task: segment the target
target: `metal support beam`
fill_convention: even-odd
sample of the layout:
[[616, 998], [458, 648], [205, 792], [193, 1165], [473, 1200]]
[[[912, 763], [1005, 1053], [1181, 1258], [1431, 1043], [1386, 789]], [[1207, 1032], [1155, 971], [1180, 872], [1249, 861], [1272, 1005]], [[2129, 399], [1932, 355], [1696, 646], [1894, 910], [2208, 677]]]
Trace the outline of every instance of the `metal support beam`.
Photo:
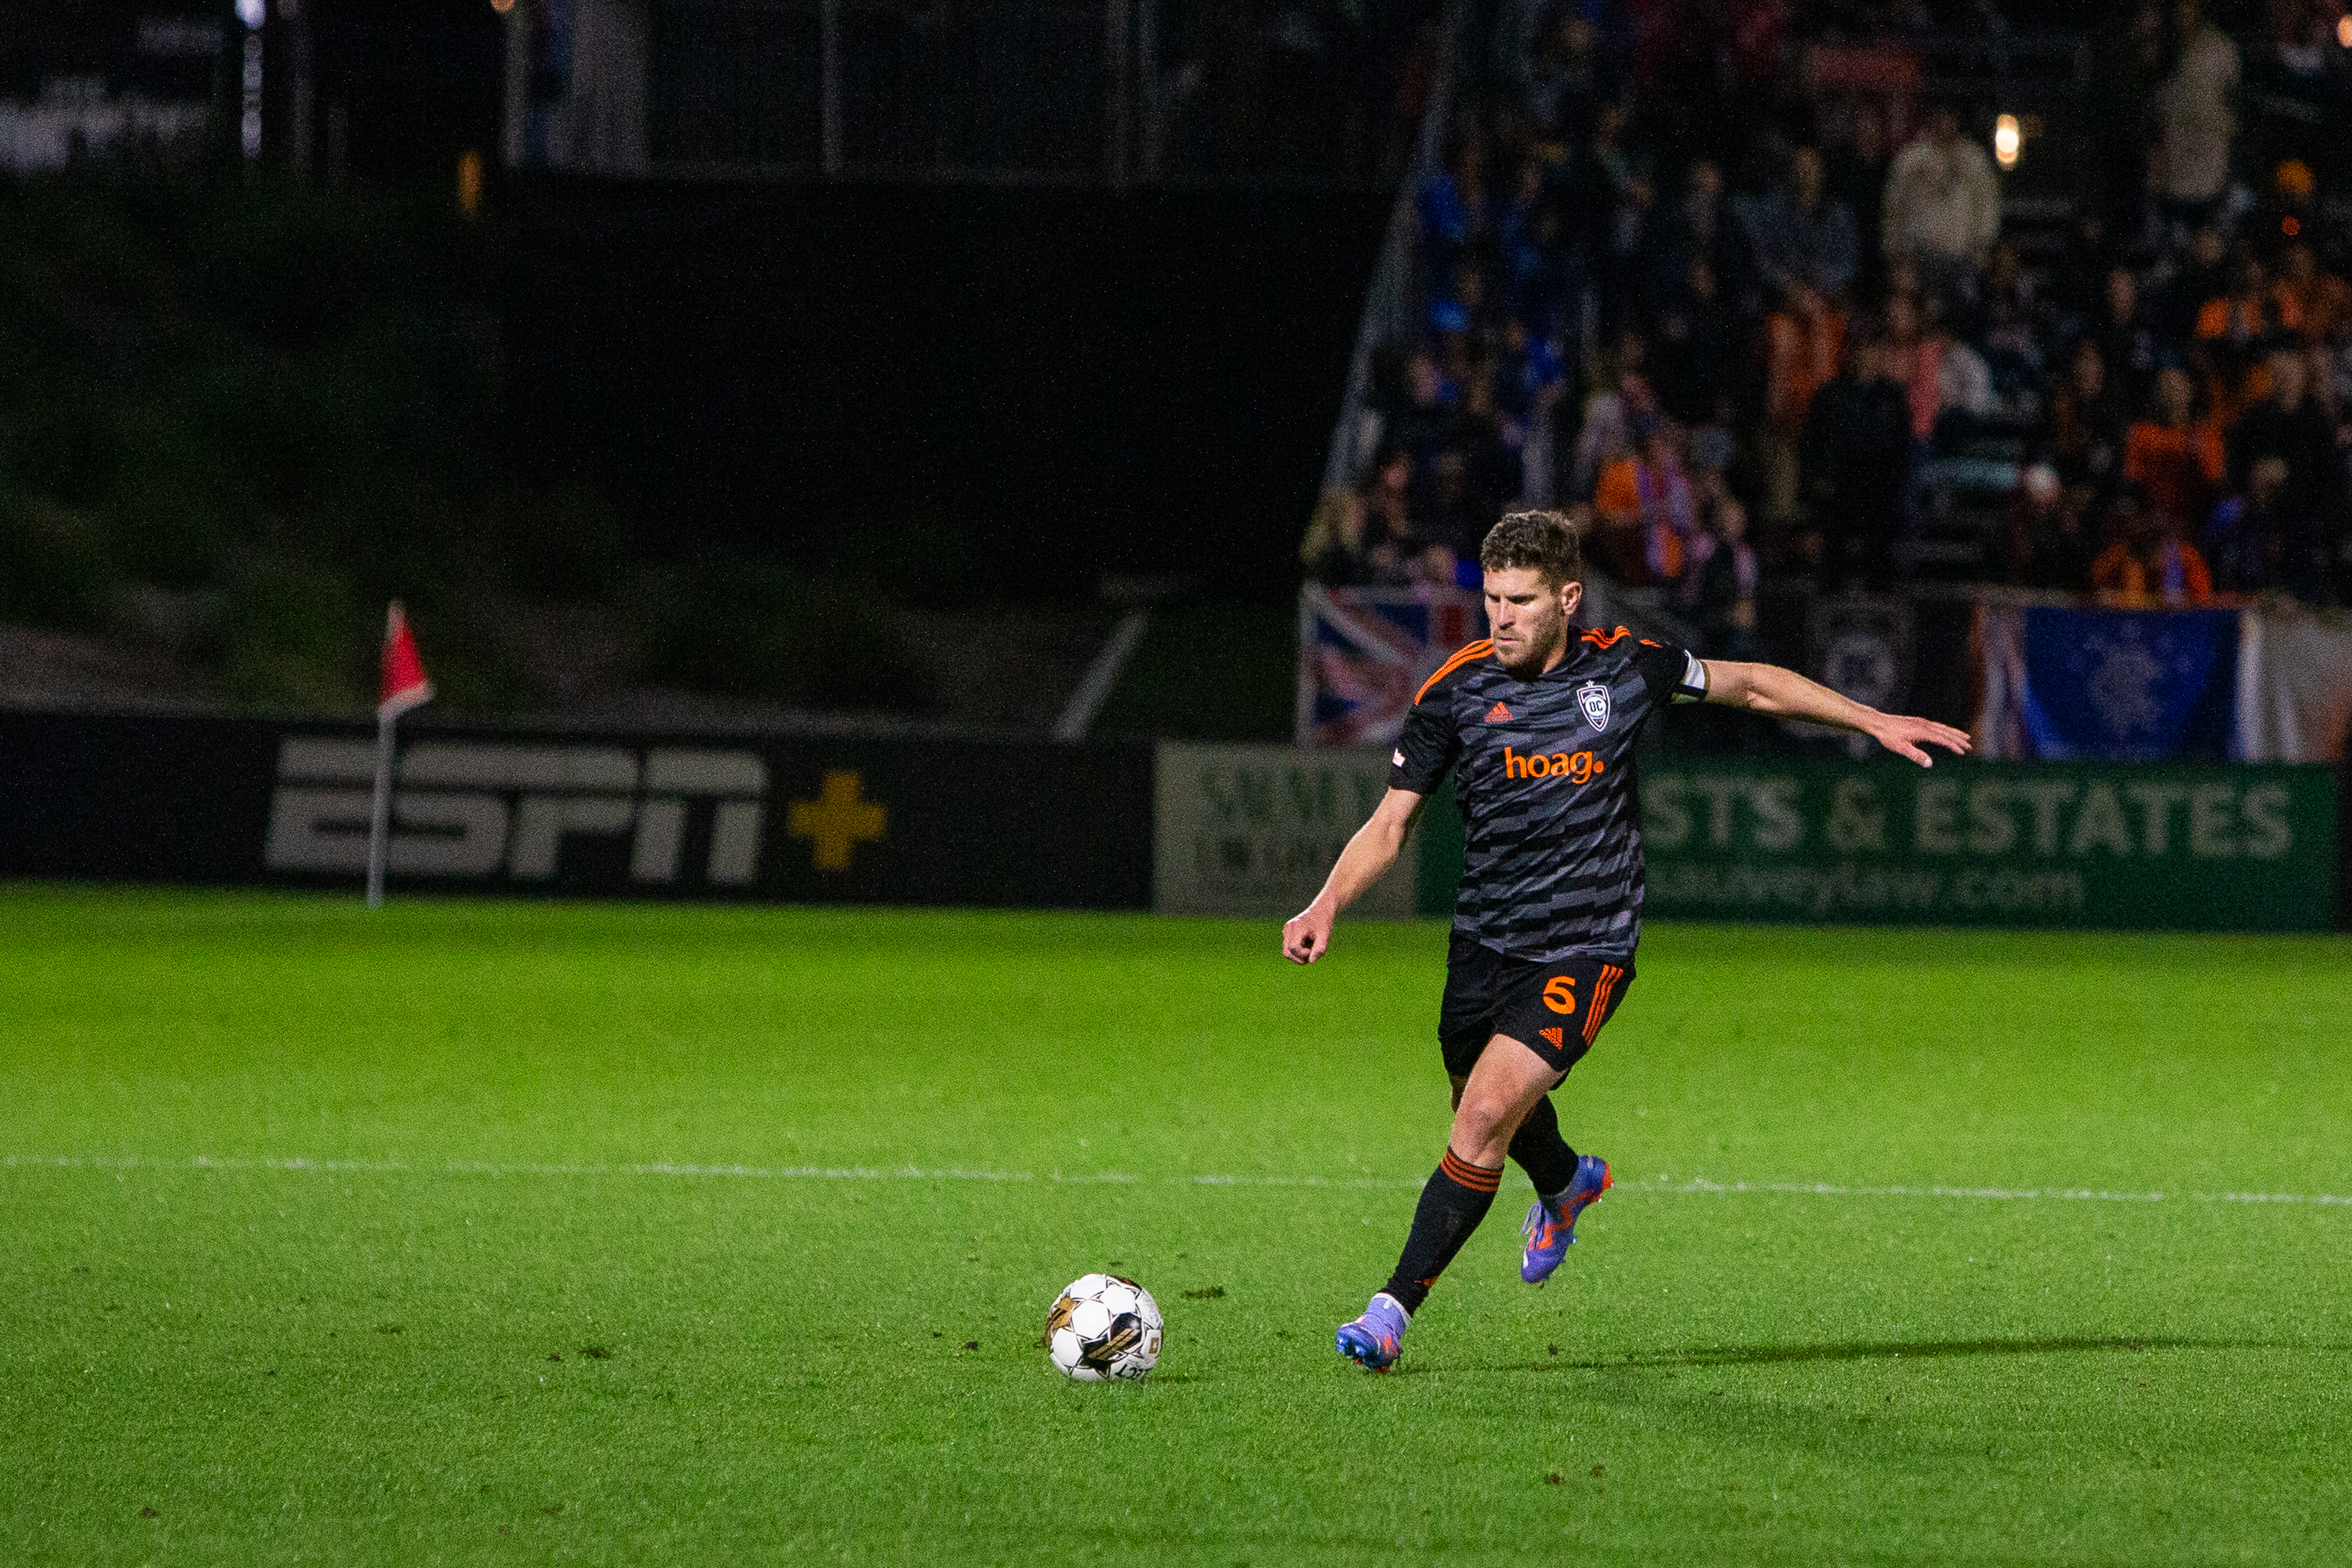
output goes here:
[[821, 169], [825, 177], [836, 177], [844, 171], [844, 151], [840, 22], [840, 0], [823, 0], [820, 6], [821, 96]]
[[1160, 179], [1164, 153], [1163, 104], [1158, 50], [1158, 0], [1136, 0], [1136, 60], [1140, 113], [1140, 175], [1147, 183]]
[[1134, 123], [1133, 53], [1130, 47], [1130, 0], [1105, 0], [1105, 45], [1108, 88], [1105, 176], [1115, 189], [1128, 184], [1130, 158], [1130, 133]]
[[528, 7], [519, 0], [506, 6], [503, 21], [503, 111], [500, 142], [500, 160], [507, 168], [520, 167], [525, 160], [529, 109], [528, 93], [530, 37]]
[[1146, 609], [1136, 609], [1124, 615], [1101, 648], [1053, 730], [1053, 737], [1059, 742], [1075, 743], [1085, 739], [1148, 627], [1150, 614]]

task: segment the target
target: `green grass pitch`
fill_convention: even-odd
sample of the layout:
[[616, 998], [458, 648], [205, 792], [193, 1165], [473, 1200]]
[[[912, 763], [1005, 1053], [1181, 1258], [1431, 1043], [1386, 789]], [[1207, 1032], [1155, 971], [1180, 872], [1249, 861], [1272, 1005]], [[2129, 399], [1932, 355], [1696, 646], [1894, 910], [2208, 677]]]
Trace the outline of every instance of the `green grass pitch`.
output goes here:
[[[2352, 954], [2340, 941], [1657, 927], [1620, 1016], [1562, 1093], [1568, 1134], [1621, 1173], [1549, 1290], [1516, 1280], [1519, 1176], [1416, 1322], [1400, 1373], [1371, 1377], [1337, 1360], [1329, 1334], [1385, 1276], [1447, 1120], [1432, 1034], [1443, 930], [1342, 924], [1332, 956], [1307, 972], [1279, 962], [1273, 925], [1134, 917], [405, 903], [371, 918], [350, 900], [17, 889], [0, 892], [0, 1554], [8, 1564], [924, 1562], [2177, 1564], [2352, 1562]], [[1139, 1387], [1066, 1385], [1037, 1343], [1055, 1291], [1097, 1267], [1138, 1276], [1163, 1302], [1171, 1336], [1158, 1373]]]

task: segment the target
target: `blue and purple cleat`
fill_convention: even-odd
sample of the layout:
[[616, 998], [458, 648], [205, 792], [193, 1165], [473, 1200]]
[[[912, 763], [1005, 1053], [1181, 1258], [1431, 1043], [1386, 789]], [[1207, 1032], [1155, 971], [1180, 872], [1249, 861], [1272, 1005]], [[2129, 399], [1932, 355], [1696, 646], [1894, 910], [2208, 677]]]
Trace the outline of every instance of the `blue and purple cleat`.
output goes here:
[[1385, 1371], [1401, 1354], [1402, 1336], [1411, 1318], [1400, 1303], [1385, 1292], [1374, 1294], [1363, 1313], [1357, 1319], [1339, 1327], [1336, 1335], [1338, 1352], [1370, 1371]]
[[1527, 1237], [1520, 1275], [1528, 1283], [1543, 1284], [1558, 1268], [1574, 1239], [1574, 1227], [1580, 1213], [1614, 1184], [1608, 1163], [1598, 1155], [1586, 1155], [1579, 1157], [1574, 1179], [1556, 1198], [1556, 1207], [1540, 1199], [1529, 1210], [1522, 1233]]

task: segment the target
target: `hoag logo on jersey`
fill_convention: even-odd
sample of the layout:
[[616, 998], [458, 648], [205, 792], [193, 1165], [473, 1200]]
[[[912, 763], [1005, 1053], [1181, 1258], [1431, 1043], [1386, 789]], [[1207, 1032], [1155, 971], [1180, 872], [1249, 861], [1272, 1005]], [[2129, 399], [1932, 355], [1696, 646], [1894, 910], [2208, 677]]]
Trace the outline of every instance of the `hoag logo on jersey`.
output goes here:
[[1577, 688], [1574, 695], [1588, 722], [1595, 731], [1606, 731], [1612, 714], [1612, 701], [1610, 688], [1600, 682], [1590, 682]]
[[1571, 754], [1558, 752], [1548, 755], [1538, 753], [1521, 756], [1506, 745], [1503, 753], [1506, 778], [1513, 780], [1563, 778], [1577, 785], [1585, 785], [1608, 770], [1606, 761], [1588, 749]]

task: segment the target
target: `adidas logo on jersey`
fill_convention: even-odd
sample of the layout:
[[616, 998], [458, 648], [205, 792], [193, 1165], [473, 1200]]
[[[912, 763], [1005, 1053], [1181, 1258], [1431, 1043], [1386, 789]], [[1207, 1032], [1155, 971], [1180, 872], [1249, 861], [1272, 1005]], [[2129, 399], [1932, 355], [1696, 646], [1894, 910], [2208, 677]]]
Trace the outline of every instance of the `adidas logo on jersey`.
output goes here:
[[1563, 1049], [1564, 1032], [1562, 1029], [1558, 1027], [1548, 1027], [1538, 1030], [1538, 1035], [1555, 1049]]
[[1501, 701], [1497, 701], [1486, 714], [1484, 722], [1489, 724], [1510, 721], [1513, 716], [1507, 705]]

